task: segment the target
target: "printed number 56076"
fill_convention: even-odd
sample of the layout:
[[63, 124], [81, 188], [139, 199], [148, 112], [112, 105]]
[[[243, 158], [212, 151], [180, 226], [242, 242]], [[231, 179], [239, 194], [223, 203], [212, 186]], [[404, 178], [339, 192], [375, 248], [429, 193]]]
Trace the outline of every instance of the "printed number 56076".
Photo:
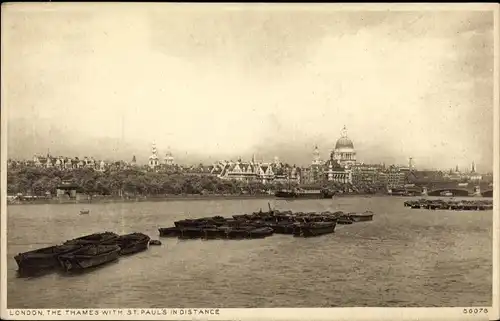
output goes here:
[[484, 313], [488, 313], [488, 309], [486, 308], [472, 308], [466, 309], [467, 308], [463, 309], [463, 313], [466, 314], [473, 314]]

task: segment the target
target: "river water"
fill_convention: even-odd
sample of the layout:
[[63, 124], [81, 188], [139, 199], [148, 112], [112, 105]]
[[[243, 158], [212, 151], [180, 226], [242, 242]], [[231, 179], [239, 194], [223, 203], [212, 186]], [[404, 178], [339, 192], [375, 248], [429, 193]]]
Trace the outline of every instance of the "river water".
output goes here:
[[168, 227], [181, 218], [221, 215], [228, 216], [268, 209], [267, 200], [216, 200], [122, 203], [84, 205], [91, 210], [90, 215], [78, 215], [82, 205], [21, 205], [8, 207], [8, 308], [188, 308], [211, 307], [224, 308], [265, 307], [376, 307], [491, 306], [492, 294], [492, 211], [436, 211], [411, 209], [403, 206], [404, 197], [347, 197], [330, 200], [269, 200], [276, 209], [299, 211], [374, 211], [374, 221], [337, 226], [334, 234], [305, 239], [286, 235], [278, 235], [256, 240], [183, 240], [162, 238], [162, 246], [151, 246], [148, 251], [128, 257], [88, 273], [72, 276], [54, 273], [34, 278], [19, 278], [16, 273], [17, 265], [12, 256], [18, 253], [58, 243], [86, 234], [107, 230], [118, 233], [143, 232], [158, 240], [158, 227]]

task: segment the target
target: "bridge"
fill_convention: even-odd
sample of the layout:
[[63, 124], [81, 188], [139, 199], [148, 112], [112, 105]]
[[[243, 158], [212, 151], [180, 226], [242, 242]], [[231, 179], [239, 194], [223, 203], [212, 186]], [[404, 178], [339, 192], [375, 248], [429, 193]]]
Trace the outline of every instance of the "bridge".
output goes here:
[[452, 196], [468, 196], [473, 195], [487, 197], [492, 197], [493, 193], [493, 187], [492, 183], [484, 182], [476, 183], [468, 182], [470, 183], [450, 182], [428, 182], [430, 183], [414, 184], [422, 189], [422, 193], [431, 196], [441, 196], [445, 193], [451, 193]]

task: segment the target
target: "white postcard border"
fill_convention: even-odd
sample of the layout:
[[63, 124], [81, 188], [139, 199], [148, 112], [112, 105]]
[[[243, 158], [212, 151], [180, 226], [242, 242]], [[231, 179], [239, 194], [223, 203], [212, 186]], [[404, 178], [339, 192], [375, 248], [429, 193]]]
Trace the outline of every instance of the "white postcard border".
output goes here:
[[[6, 175], [7, 165], [7, 125], [6, 97], [3, 72], [1, 79], [1, 110], [0, 199], [0, 251], [1, 255], [0, 294], [1, 318], [12, 320], [51, 320], [84, 319], [114, 320], [118, 319], [131, 320], [141, 319], [150, 320], [298, 320], [306, 319], [311, 320], [417, 320], [424, 319], [445, 320], [485, 319], [494, 320], [500, 318], [499, 296], [500, 292], [499, 274], [500, 260], [500, 222], [499, 207], [500, 193], [498, 187], [500, 180], [500, 128], [499, 71], [498, 59], [499, 47], [499, 5], [493, 3], [447, 4], [401, 4], [254, 4], [251, 8], [262, 10], [278, 10], [291, 7], [312, 10], [324, 10], [324, 6], [337, 11], [351, 10], [376, 11], [384, 10], [399, 11], [451, 11], [455, 10], [490, 11], [494, 12], [494, 33], [496, 37], [494, 44], [494, 145], [494, 189], [493, 198], [494, 202], [493, 219], [493, 282], [492, 307], [416, 308], [282, 308], [258, 309], [228, 309], [215, 307], [194, 309], [168, 308], [160, 309], [28, 309], [7, 309], [7, 273], [6, 269], [7, 237], [6, 193], [7, 181]], [[26, 10], [82, 10], [95, 6], [144, 6], [145, 3], [3, 3], [2, 17], [6, 8], [21, 7]], [[163, 6], [192, 6], [192, 9], [200, 9], [210, 6], [203, 4], [165, 4]], [[226, 9], [240, 9], [243, 5], [247, 8], [251, 4], [220, 4]], [[199, 314], [199, 309], [208, 312]]]

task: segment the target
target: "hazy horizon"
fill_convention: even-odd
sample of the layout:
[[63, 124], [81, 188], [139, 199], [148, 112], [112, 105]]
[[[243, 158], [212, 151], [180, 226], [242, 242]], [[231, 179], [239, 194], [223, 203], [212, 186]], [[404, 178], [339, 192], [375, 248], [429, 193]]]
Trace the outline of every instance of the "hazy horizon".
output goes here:
[[150, 4], [132, 7], [128, 4], [73, 6], [44, 3], [43, 10], [25, 9], [36, 4], [5, 6], [2, 11], [2, 91], [8, 119], [8, 158], [32, 158], [34, 153], [58, 155], [130, 160], [134, 154], [141, 163], [146, 162], [154, 140], [162, 158], [169, 149], [179, 163], [215, 162], [220, 159], [251, 158], [254, 153], [260, 160], [271, 161], [275, 155], [289, 164], [310, 165], [314, 146], [318, 144], [324, 160], [334, 147], [344, 124], [354, 144], [359, 162], [406, 164], [411, 156], [418, 168], [469, 168], [473, 160], [479, 171], [491, 172], [493, 165], [493, 14], [489, 11], [364, 11], [302, 10], [292, 7], [264, 10], [262, 5], [212, 6]]

